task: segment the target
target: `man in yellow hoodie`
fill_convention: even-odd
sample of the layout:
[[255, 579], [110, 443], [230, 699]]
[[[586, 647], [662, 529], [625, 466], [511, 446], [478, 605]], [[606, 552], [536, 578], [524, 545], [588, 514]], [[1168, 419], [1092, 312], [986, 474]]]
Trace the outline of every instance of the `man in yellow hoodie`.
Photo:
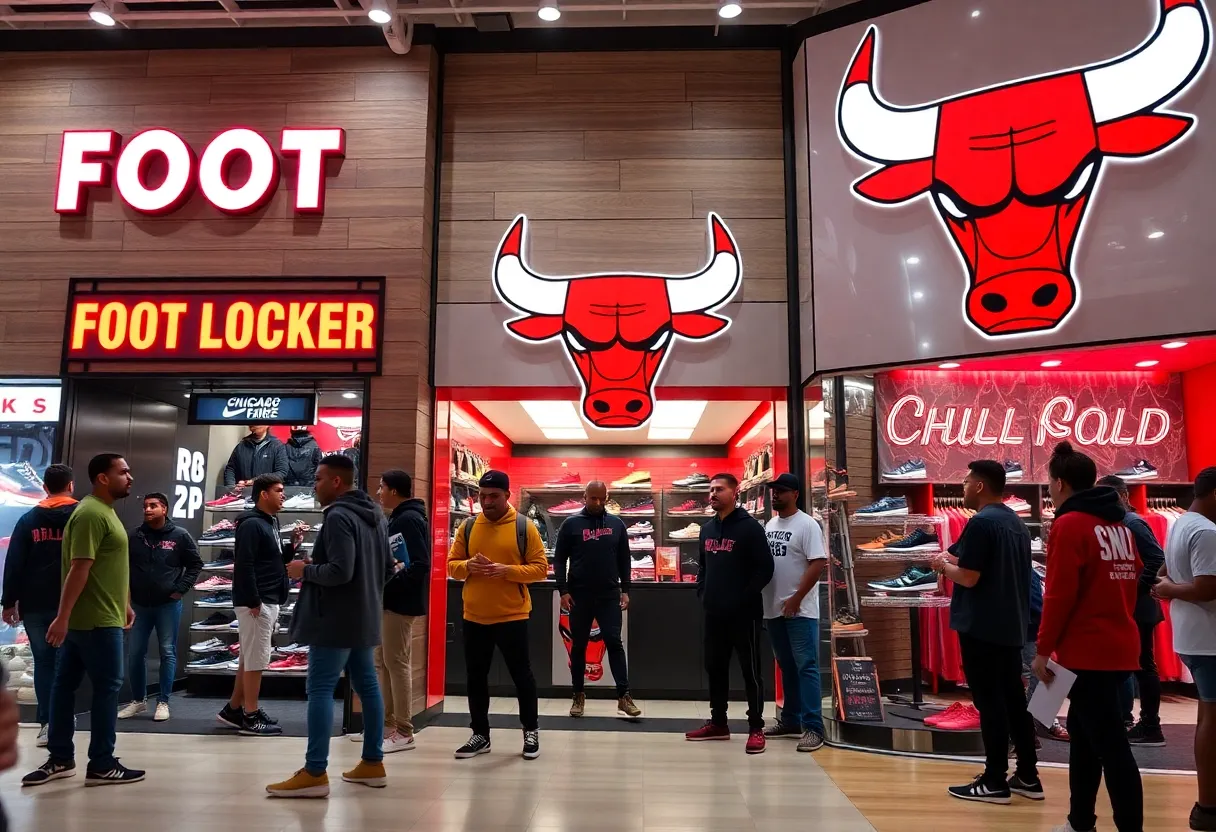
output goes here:
[[544, 580], [548, 573], [544, 544], [536, 527], [510, 505], [509, 477], [503, 472], [489, 469], [479, 480], [480, 515], [458, 527], [448, 558], [448, 575], [463, 582], [463, 633], [472, 737], [454, 753], [459, 760], [490, 752], [489, 701], [488, 675], [495, 647], [501, 652], [516, 689], [524, 735], [523, 758], [532, 760], [539, 756], [537, 687], [530, 663], [527, 626], [532, 606], [527, 584]]

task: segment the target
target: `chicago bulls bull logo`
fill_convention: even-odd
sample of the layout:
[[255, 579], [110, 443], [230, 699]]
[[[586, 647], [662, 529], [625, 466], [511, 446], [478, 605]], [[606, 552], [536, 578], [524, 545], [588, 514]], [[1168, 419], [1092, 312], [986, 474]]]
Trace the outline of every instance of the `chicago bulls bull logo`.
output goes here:
[[1193, 116], [1158, 109], [1188, 88], [1206, 64], [1209, 52], [1209, 22], [1201, 0], [1160, 0], [1158, 25], [1137, 49], [1106, 62], [1013, 81], [923, 105], [896, 108], [875, 90], [874, 68], [878, 50], [877, 29], [871, 26], [857, 49], [839, 92], [837, 116], [839, 139], [854, 156], [879, 165], [852, 184], [857, 196], [880, 205], [895, 205], [922, 198], [934, 203], [939, 219], [954, 242], [970, 281], [963, 305], [966, 318], [985, 337], [1004, 337], [1055, 330], [1068, 318], [1080, 299], [1073, 261], [1088, 202], [1098, 188], [1105, 160], [1142, 160], [1175, 146], [1196, 123]]
[[654, 386], [674, 339], [707, 340], [726, 332], [731, 320], [711, 313], [733, 298], [741, 281], [741, 260], [732, 235], [717, 214], [708, 215], [710, 264], [697, 273], [681, 276], [642, 274], [592, 274], [558, 277], [537, 275], [525, 264], [524, 251], [527, 217], [517, 217], [500, 243], [493, 271], [494, 289], [502, 301], [524, 315], [506, 322], [507, 331], [520, 340], [535, 342], [561, 338], [583, 388], [581, 408], [584, 419], [596, 427], [607, 429], [633, 429], [645, 425], [654, 412]]

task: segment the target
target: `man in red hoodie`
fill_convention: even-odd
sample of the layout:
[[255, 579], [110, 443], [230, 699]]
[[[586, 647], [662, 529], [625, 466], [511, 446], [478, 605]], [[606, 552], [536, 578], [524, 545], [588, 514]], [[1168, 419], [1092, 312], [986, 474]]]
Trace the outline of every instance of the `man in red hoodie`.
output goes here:
[[1069, 695], [1068, 728], [1071, 737], [1069, 771], [1071, 796], [1068, 822], [1055, 832], [1090, 832], [1095, 829], [1095, 797], [1104, 774], [1118, 832], [1143, 832], [1143, 794], [1141, 777], [1122, 720], [1119, 691], [1128, 674], [1139, 667], [1140, 639], [1134, 615], [1141, 564], [1131, 532], [1123, 523], [1125, 510], [1114, 488], [1095, 486], [1097, 471], [1094, 461], [1062, 441], [1055, 449], [1049, 464], [1049, 493], [1058, 509], [1048, 537], [1048, 568], [1036, 656], [1031, 669], [1045, 683], [1054, 677], [1047, 664], [1049, 656], [1078, 675]]

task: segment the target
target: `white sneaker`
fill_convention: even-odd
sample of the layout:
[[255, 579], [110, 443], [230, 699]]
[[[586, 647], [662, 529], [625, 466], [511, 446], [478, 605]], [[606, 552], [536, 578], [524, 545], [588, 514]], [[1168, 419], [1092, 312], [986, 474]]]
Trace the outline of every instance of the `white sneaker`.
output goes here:
[[48, 726], [44, 724], [40, 726], [40, 729], [36, 741], [36, 747], [42, 748], [47, 746], [49, 741], [48, 736]]
[[348, 737], [351, 742], [362, 742], [364, 738], [364, 734], [361, 732], [357, 734], [349, 734]]
[[158, 702], [155, 709], [154, 717], [154, 721], [159, 722], [170, 720], [170, 710], [168, 704], [163, 702]]
[[1095, 832], [1096, 828], [1089, 830], [1077, 830], [1070, 824], [1072, 823], [1066, 821], [1065, 825], [1054, 827], [1052, 832]]
[[383, 739], [382, 749], [384, 754], [394, 753], [395, 752], [414, 749], [416, 745], [414, 737], [394, 731]]
[[145, 701], [133, 701], [118, 712], [117, 719], [127, 719], [147, 712], [147, 706]]

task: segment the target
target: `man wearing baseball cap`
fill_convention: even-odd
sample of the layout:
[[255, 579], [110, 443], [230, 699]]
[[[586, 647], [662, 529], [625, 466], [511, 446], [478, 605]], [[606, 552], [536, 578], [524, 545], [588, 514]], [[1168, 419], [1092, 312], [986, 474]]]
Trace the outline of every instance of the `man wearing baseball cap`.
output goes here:
[[766, 737], [798, 737], [798, 751], [813, 752], [824, 744], [818, 655], [819, 583], [827, 559], [822, 530], [816, 520], [798, 508], [800, 483], [792, 473], [782, 473], [769, 486], [775, 515], [768, 521], [765, 531], [774, 563], [773, 577], [763, 590], [764, 613], [774, 653], [781, 670], [784, 703], [778, 724], [765, 730]]
[[528, 621], [532, 607], [527, 585], [545, 579], [548, 568], [544, 545], [537, 527], [522, 516], [509, 504], [510, 488], [507, 473], [489, 469], [479, 480], [480, 515], [467, 520], [457, 529], [448, 558], [448, 576], [464, 583], [462, 624], [472, 737], [454, 753], [459, 760], [490, 752], [489, 700], [488, 676], [495, 648], [500, 651], [516, 688], [520, 718], [524, 732], [523, 756], [529, 760], [539, 756], [538, 717], [538, 694], [528, 652]]

